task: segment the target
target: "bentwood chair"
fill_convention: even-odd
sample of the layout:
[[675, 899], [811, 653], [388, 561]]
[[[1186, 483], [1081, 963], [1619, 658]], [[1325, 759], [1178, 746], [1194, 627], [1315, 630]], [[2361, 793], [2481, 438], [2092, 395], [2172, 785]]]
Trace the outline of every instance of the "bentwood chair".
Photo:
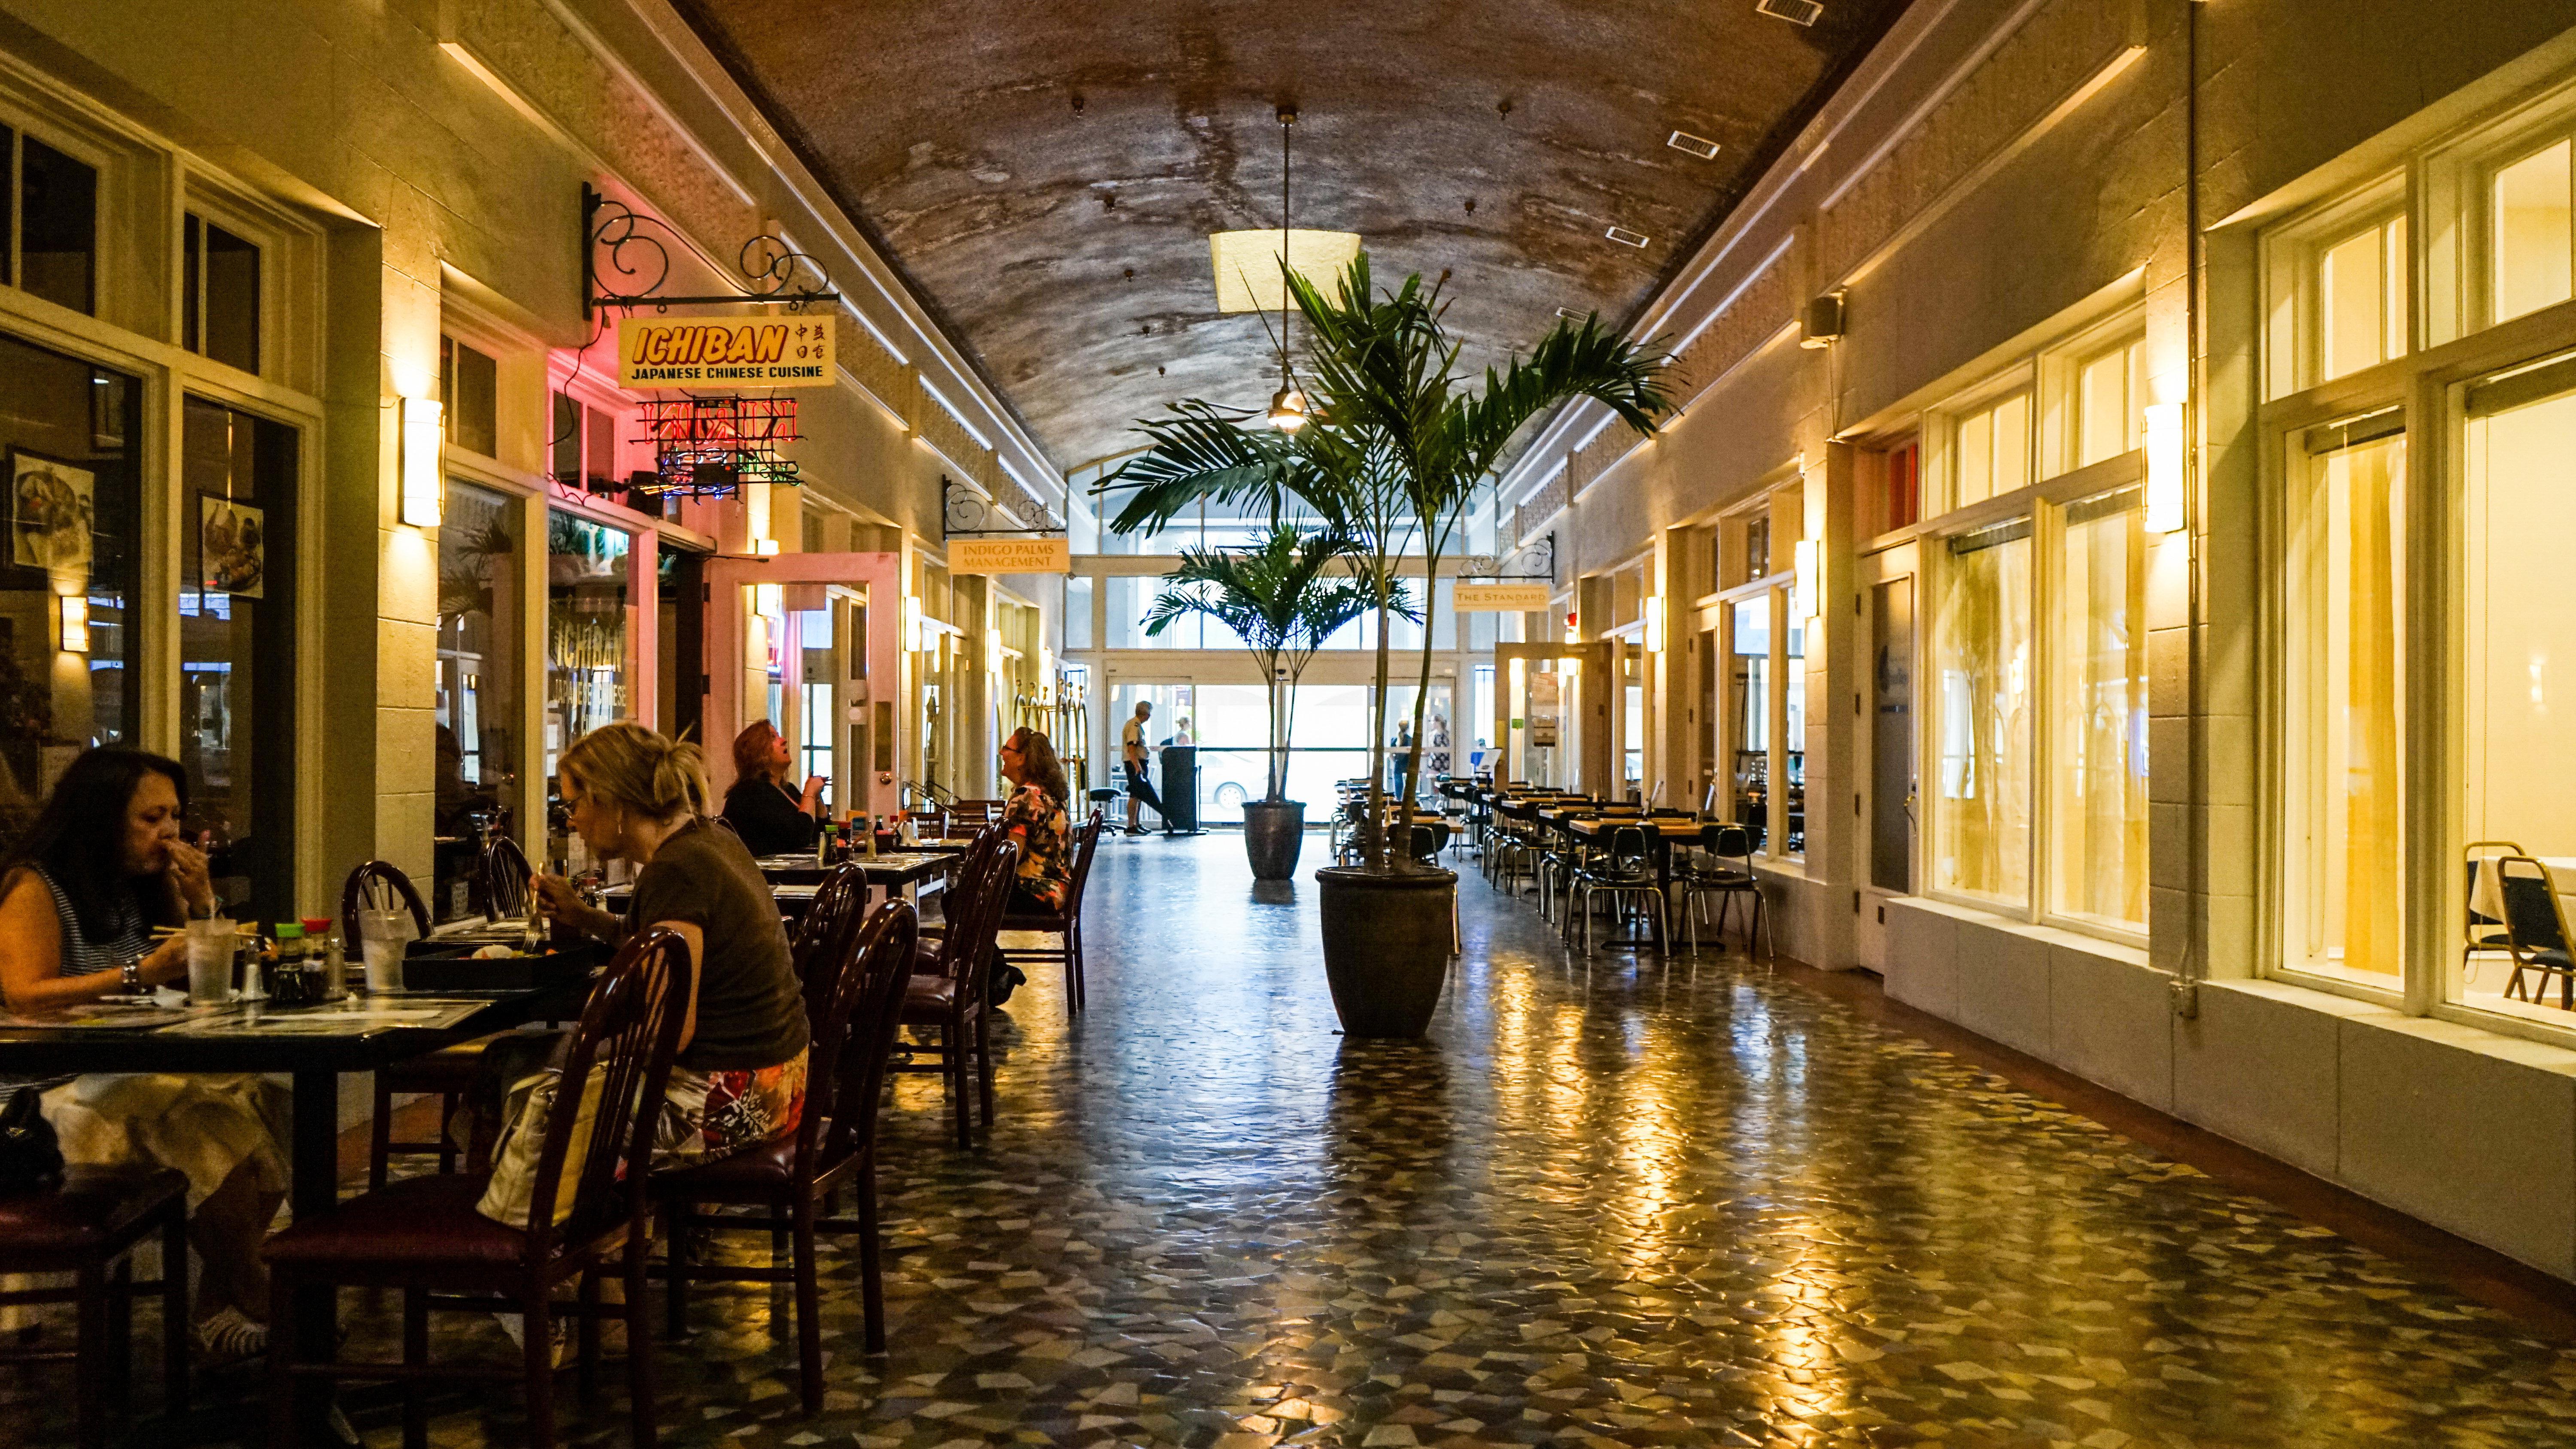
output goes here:
[[[403, 1385], [405, 1445], [425, 1449], [428, 1425], [420, 1385], [442, 1379], [524, 1380], [530, 1445], [548, 1449], [555, 1443], [553, 1319], [560, 1313], [579, 1319], [578, 1384], [585, 1398], [596, 1395], [599, 1317], [614, 1311], [626, 1324], [632, 1443], [650, 1449], [656, 1435], [646, 1260], [651, 1234], [645, 1172], [689, 993], [691, 955], [678, 933], [657, 929], [632, 938], [601, 973], [566, 1044], [556, 1109], [548, 1111], [541, 1140], [526, 1229], [510, 1227], [475, 1210], [488, 1182], [482, 1175], [456, 1174], [404, 1179], [295, 1222], [262, 1249], [271, 1271], [270, 1444], [294, 1443], [297, 1380], [375, 1379]], [[342, 1364], [333, 1345], [297, 1342], [295, 1300], [306, 1288], [397, 1288], [402, 1295], [403, 1361]], [[428, 1315], [432, 1311], [506, 1311], [523, 1315], [524, 1363], [516, 1368], [431, 1365]], [[624, 1277], [624, 1303], [601, 1309], [598, 1275], [613, 1268]], [[556, 1305], [552, 1293], [564, 1284], [579, 1284], [579, 1305]]]
[[[664, 1271], [669, 1334], [685, 1335], [688, 1285], [693, 1282], [788, 1282], [794, 1286], [803, 1408], [809, 1416], [822, 1410], [824, 1389], [816, 1234], [854, 1233], [859, 1239], [866, 1350], [882, 1353], [886, 1344], [876, 1185], [876, 1121], [904, 991], [910, 978], [918, 937], [918, 919], [908, 902], [883, 904], [863, 920], [854, 912], [838, 918], [828, 943], [817, 943], [808, 997], [812, 1030], [803, 1114], [796, 1132], [712, 1163], [653, 1173], [649, 1190], [658, 1205], [669, 1255]], [[692, 1263], [689, 1250], [697, 1226], [773, 1232], [781, 1216], [790, 1222], [792, 1266]], [[830, 1216], [831, 1203], [844, 1186], [855, 1188], [857, 1217]], [[748, 1218], [701, 1211], [728, 1207], [752, 1209], [761, 1215]]]
[[[458, 1044], [379, 1069], [373, 1075], [369, 1165], [370, 1188], [385, 1186], [391, 1157], [399, 1156], [436, 1156], [440, 1174], [454, 1171], [461, 1151], [449, 1140], [449, 1128], [476, 1080], [486, 1042], [480, 1040]], [[345, 880], [340, 912], [347, 951], [360, 950], [359, 913], [363, 910], [407, 909], [417, 937], [429, 936], [430, 913], [404, 871], [388, 862], [377, 860], [358, 865]], [[393, 1099], [397, 1094], [436, 1096], [441, 1103], [435, 1139], [396, 1140], [392, 1137]]]
[[1748, 956], [1754, 953], [1758, 941], [1771, 938], [1765, 904], [1751, 860], [1754, 849], [1752, 833], [1740, 825], [1712, 824], [1701, 827], [1699, 846], [1707, 859], [1693, 862], [1678, 873], [1690, 945], [1695, 951], [1700, 943], [1697, 933], [1702, 901], [1714, 895], [1718, 903], [1711, 927], [1722, 948], [1727, 921], [1736, 899], [1747, 901], [1746, 940]]
[[[0, 1364], [71, 1361], [74, 1366], [74, 1433], [79, 1449], [106, 1449], [111, 1412], [128, 1404], [131, 1381], [131, 1302], [136, 1293], [158, 1289], [161, 1301], [165, 1412], [174, 1416], [187, 1408], [190, 1334], [185, 1178], [175, 1170], [74, 1167], [55, 1186], [0, 1192], [0, 1275], [69, 1275], [71, 1285], [0, 1290], [0, 1306], [75, 1303], [76, 1331], [72, 1349], [0, 1347]], [[132, 1279], [131, 1252], [158, 1235], [163, 1276], [141, 1284]]]
[[989, 1046], [990, 986], [997, 934], [1020, 850], [996, 828], [981, 835], [944, 899], [948, 929], [919, 947], [900, 1009], [901, 1025], [938, 1032], [937, 1063], [915, 1062], [916, 1048], [898, 1043], [896, 1072], [940, 1072], [949, 1090], [959, 1148], [972, 1146], [970, 1100], [980, 1098], [981, 1120], [989, 1128], [994, 1116], [994, 1075]]
[[534, 873], [526, 854], [514, 838], [505, 835], [496, 837], [484, 850], [485, 914], [495, 921], [524, 916], [528, 905], [529, 880]]
[[1016, 947], [1001, 951], [1001, 960], [1062, 961], [1065, 973], [1068, 1014], [1079, 1013], [1087, 1007], [1081, 928], [1081, 916], [1087, 881], [1105, 821], [1104, 813], [1095, 809], [1089, 820], [1073, 831], [1074, 861], [1069, 875], [1065, 908], [1059, 912], [1004, 913], [998, 931], [1051, 934], [1060, 938], [1055, 947]]
[[1651, 913], [1657, 950], [1669, 951], [1669, 933], [1665, 898], [1654, 866], [1649, 839], [1643, 827], [1623, 823], [1610, 830], [1607, 848], [1601, 857], [1573, 869], [1568, 904], [1580, 920], [1583, 950], [1589, 954], [1595, 897], [1608, 894], [1615, 913], [1624, 906], [1642, 916]]
[[[2571, 959], [2569, 930], [2547, 867], [2534, 857], [2518, 854], [2497, 858], [2494, 864], [2502, 896], [2507, 942], [2515, 968], [2503, 995], [2539, 1004], [2553, 977], [2559, 982], [2560, 1007], [2576, 1011], [2576, 959]], [[2536, 989], [2525, 988], [2526, 971], [2536, 977]]]
[[[2482, 953], [2510, 955], [2510, 943], [2503, 921], [2480, 910], [2480, 877], [2494, 870], [2502, 857], [2529, 855], [2520, 845], [2504, 840], [2470, 842], [2464, 849], [2466, 904], [2463, 923], [2463, 976], [2474, 969], [2475, 957]], [[2493, 899], [2502, 898], [2499, 890]]]
[[865, 917], [865, 904], [869, 889], [861, 866], [853, 861], [834, 868], [825, 876], [795, 930], [791, 943], [791, 968], [800, 983], [810, 1016], [826, 1002], [838, 978], [843, 955]]

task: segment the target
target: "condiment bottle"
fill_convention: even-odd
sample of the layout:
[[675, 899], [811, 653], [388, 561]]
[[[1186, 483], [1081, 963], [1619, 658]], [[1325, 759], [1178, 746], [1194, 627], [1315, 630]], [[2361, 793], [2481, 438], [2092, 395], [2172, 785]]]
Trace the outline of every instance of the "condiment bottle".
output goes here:
[[276, 929], [277, 953], [267, 986], [267, 994], [285, 1004], [299, 1004], [303, 999], [303, 972], [309, 946], [300, 920], [277, 923]]
[[303, 918], [302, 925], [308, 943], [319, 943], [308, 948], [308, 962], [319, 966], [321, 971], [320, 999], [333, 1002], [346, 996], [345, 948], [336, 922], [326, 918]]
[[876, 816], [872, 813], [868, 817], [865, 840], [865, 853], [870, 858], [876, 857], [879, 853]]

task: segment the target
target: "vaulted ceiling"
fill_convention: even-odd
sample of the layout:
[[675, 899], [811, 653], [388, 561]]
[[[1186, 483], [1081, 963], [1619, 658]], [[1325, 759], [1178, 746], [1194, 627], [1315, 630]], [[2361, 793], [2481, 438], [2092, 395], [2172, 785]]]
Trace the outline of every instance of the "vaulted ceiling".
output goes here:
[[[1828, 0], [1812, 28], [1758, 13], [1751, 0], [824, 0], [678, 0], [682, 11], [1062, 466], [1069, 469], [1134, 446], [1129, 424], [1184, 396], [1255, 406], [1275, 387], [1275, 356], [1258, 317], [1217, 314], [1207, 234], [1280, 224], [1280, 106], [1295, 108], [1295, 223], [1362, 234], [1380, 279], [1448, 274], [1449, 320], [1477, 364], [1536, 339], [1563, 309], [1627, 319], [1715, 225], [1906, 0]], [[1666, 144], [1676, 130], [1718, 143], [1714, 160]], [[1641, 248], [1605, 236], [1614, 226], [1646, 237]]]

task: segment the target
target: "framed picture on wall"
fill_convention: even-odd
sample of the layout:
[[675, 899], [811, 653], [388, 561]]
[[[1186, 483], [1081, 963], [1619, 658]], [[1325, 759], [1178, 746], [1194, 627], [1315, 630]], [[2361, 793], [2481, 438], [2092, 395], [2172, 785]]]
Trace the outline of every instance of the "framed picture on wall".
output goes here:
[[264, 597], [265, 563], [265, 539], [262, 509], [215, 494], [200, 495], [200, 588], [255, 599]]
[[95, 473], [90, 469], [23, 449], [12, 449], [9, 453], [11, 560], [14, 565], [39, 568], [86, 581], [92, 567], [95, 514]]

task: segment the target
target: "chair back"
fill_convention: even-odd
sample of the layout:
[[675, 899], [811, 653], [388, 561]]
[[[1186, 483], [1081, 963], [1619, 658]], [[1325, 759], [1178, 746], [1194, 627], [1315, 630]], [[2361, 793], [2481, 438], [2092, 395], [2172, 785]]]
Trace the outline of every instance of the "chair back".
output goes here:
[[[596, 980], [568, 1041], [555, 1103], [547, 1118], [529, 1205], [528, 1261], [544, 1261], [559, 1238], [580, 1242], [623, 1218], [636, 1233], [647, 1228], [646, 1172], [669, 1073], [677, 1052], [693, 968], [687, 943], [675, 932], [658, 928], [632, 936]], [[568, 1185], [574, 1200], [560, 1228], [556, 1224], [558, 1195]], [[583, 1106], [596, 1082], [597, 1096], [585, 1130]], [[578, 1150], [577, 1169], [567, 1185], [566, 1168]]]
[[1440, 851], [1445, 848], [1450, 831], [1449, 825], [1444, 822], [1416, 823], [1412, 828], [1411, 853], [1414, 859], [1427, 863], [1435, 863]]
[[860, 919], [855, 912], [830, 976], [831, 986], [813, 1020], [806, 1103], [796, 1146], [799, 1179], [809, 1181], [816, 1171], [848, 1160], [873, 1146], [877, 1115], [898, 1026], [902, 1000], [914, 963], [919, 922], [912, 905], [892, 900]]
[[389, 862], [374, 859], [355, 868], [345, 880], [341, 903], [343, 939], [348, 949], [355, 952], [361, 939], [358, 914], [362, 910], [390, 910], [398, 903], [409, 910], [418, 938], [428, 938], [431, 924], [428, 910], [406, 873]]
[[2517, 957], [2544, 951], [2569, 952], [2566, 929], [2546, 865], [2526, 854], [2500, 857], [2495, 862], [2505, 912], [2504, 921], [2510, 945]]
[[1740, 825], [1728, 824], [1710, 824], [1702, 826], [1699, 836], [1700, 847], [1711, 855], [1723, 860], [1741, 860], [1749, 874], [1753, 847], [1749, 831]]
[[978, 845], [984, 856], [980, 872], [971, 860], [951, 898], [960, 905], [949, 913], [947, 930], [938, 959], [940, 973], [958, 982], [956, 1001], [981, 1005], [987, 1000], [996, 941], [1021, 856], [1020, 846], [995, 829]]
[[804, 990], [809, 1016], [823, 1002], [836, 976], [838, 962], [854, 940], [863, 918], [868, 889], [863, 869], [855, 863], [845, 863], [831, 870], [819, 887], [799, 926], [791, 948], [793, 969]]
[[2466, 899], [2467, 903], [2464, 934], [2465, 943], [2472, 948], [2491, 947], [2496, 944], [2502, 922], [2478, 909], [2478, 887], [2481, 870], [2494, 870], [2499, 859], [2508, 856], [2529, 856], [2527, 852], [2515, 842], [2496, 840], [2471, 842], [2464, 850]]
[[525, 853], [513, 837], [499, 835], [486, 846], [483, 856], [483, 867], [487, 915], [496, 920], [524, 915], [528, 904], [529, 881], [534, 872]]
[[1641, 872], [1652, 868], [1647, 835], [1643, 827], [1632, 824], [1623, 824], [1615, 827], [1610, 835], [1609, 848], [1613, 870], [1624, 873]]
[[1069, 919], [1079, 914], [1089, 873], [1094, 859], [1099, 838], [1105, 827], [1105, 812], [1095, 808], [1086, 822], [1075, 830], [1075, 861], [1069, 877], [1065, 913]]
[[993, 877], [993, 863], [1007, 840], [1006, 834], [996, 828], [979, 831], [951, 877], [942, 897], [945, 929], [938, 938], [933, 963], [933, 974], [956, 979], [971, 941], [973, 925], [988, 899], [1006, 899], [1009, 882]]

